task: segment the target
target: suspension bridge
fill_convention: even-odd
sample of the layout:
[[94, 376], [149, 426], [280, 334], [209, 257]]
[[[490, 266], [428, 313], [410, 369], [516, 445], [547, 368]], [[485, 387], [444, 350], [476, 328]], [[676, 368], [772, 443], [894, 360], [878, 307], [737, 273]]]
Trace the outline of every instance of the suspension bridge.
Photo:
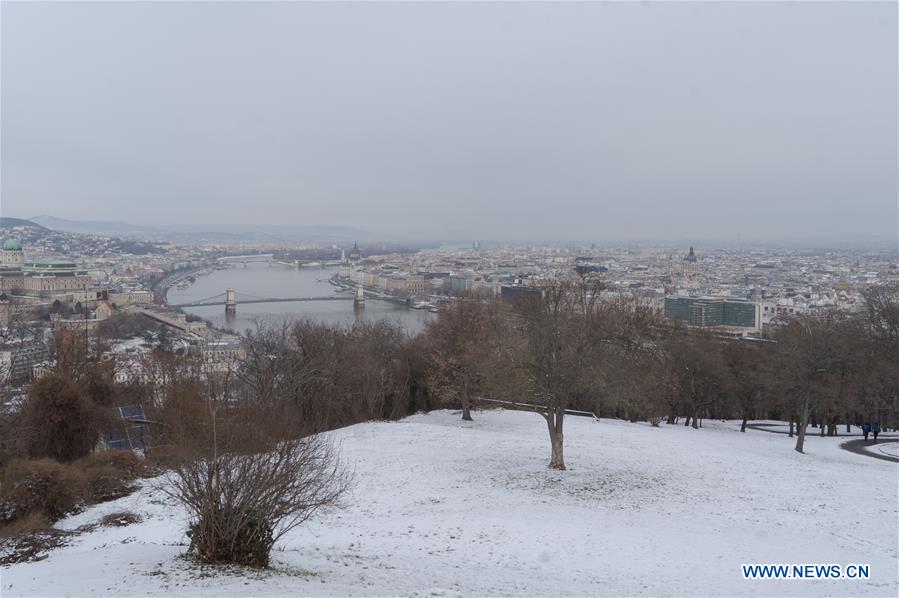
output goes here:
[[217, 258], [218, 263], [238, 263], [269, 262], [273, 260], [274, 254], [269, 253], [267, 254], [261, 254], [239, 255], [225, 256]]
[[264, 297], [243, 293], [238, 294], [234, 289], [228, 289], [224, 292], [210, 297], [188, 302], [176, 304], [170, 304], [171, 307], [185, 308], [224, 305], [227, 311], [235, 311], [237, 303], [246, 304], [289, 302], [328, 301], [353, 301], [357, 304], [364, 302], [364, 298], [360, 298], [358, 293], [354, 295], [301, 296], [291, 297]]

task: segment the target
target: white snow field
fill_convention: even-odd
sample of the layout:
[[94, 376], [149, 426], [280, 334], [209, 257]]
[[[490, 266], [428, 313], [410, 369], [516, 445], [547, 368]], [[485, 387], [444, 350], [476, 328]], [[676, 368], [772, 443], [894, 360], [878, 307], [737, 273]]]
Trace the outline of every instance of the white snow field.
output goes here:
[[[703, 429], [566, 418], [566, 472], [547, 470], [549, 446], [545, 424], [537, 414], [505, 411], [478, 412], [474, 422], [461, 422], [458, 413], [443, 411], [413, 416], [400, 422], [359, 424], [333, 433], [355, 471], [356, 485], [345, 510], [326, 513], [285, 537], [275, 551], [272, 571], [200, 566], [185, 557], [185, 513], [147, 482], [134, 496], [96, 506], [58, 524], [69, 529], [127, 509], [142, 515], [144, 522], [120, 528], [101, 528], [74, 538], [69, 546], [50, 552], [46, 560], [0, 568], [0, 596], [204, 596], [401, 595], [420, 596], [555, 595], [772, 596], [897, 596], [897, 464], [840, 450], [841, 439], [809, 437], [806, 456], [794, 452], [792, 438], [760, 431], [738, 432], [734, 422], [705, 422]], [[869, 580], [743, 580], [741, 563], [870, 563]]]

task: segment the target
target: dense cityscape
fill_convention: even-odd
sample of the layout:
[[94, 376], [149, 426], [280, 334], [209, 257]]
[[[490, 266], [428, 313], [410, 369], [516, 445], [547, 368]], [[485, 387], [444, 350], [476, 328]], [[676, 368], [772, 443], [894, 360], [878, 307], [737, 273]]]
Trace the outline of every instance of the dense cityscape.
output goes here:
[[[23, 385], [49, 366], [47, 343], [57, 328], [90, 329], [116, 314], [141, 315], [167, 327], [188, 347], [215, 364], [239, 349], [238, 331], [218, 329], [166, 301], [169, 287], [184, 288], [213, 270], [244, 267], [248, 261], [283, 268], [326, 269], [337, 291], [361, 288], [369, 300], [389, 300], [414, 309], [435, 311], [455, 298], [470, 295], [508, 299], [540, 289], [541, 282], [558, 277], [598, 276], [603, 282], [602, 297], [637, 297], [659, 314], [725, 335], [760, 338], [777, 317], [833, 311], [858, 312], [863, 308], [862, 291], [872, 286], [899, 284], [899, 263], [892, 248], [861, 250], [824, 250], [648, 246], [605, 247], [597, 244], [521, 245], [476, 242], [416, 250], [389, 251], [386, 244], [297, 243], [290, 246], [258, 244], [181, 244], [59, 231], [31, 223], [5, 227], [0, 267], [0, 324], [8, 331], [0, 346], [0, 369], [6, 382]], [[9, 332], [27, 323], [28, 335]], [[297, 315], [302, 316], [302, 304], [297, 304]], [[230, 309], [238, 309], [236, 296]]]

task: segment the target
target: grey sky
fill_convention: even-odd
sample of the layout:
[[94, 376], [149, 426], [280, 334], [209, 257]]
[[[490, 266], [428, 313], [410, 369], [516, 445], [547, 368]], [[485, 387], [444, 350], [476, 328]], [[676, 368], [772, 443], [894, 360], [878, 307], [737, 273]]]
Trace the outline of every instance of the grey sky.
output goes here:
[[464, 237], [585, 239], [769, 237], [897, 234], [897, 8], [895, 3], [767, 3], [573, 4], [83, 3], [26, 4], [2, 2], [2, 214], [8, 216], [54, 215], [59, 217], [161, 223], [343, 224], [390, 234], [456, 234]]

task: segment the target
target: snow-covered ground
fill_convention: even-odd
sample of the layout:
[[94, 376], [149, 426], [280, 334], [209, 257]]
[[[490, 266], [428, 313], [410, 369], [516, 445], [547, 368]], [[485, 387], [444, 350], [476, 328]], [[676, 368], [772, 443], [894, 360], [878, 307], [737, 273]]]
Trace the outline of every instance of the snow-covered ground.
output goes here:
[[[141, 514], [144, 522], [120, 528], [103, 527], [75, 538], [70, 546], [51, 552], [46, 560], [0, 569], [0, 596], [265, 595], [651, 595], [704, 596], [739, 595], [897, 596], [897, 465], [839, 449], [840, 438], [808, 438], [808, 455], [795, 454], [790, 437], [761, 431], [737, 432], [735, 423], [706, 422], [703, 429], [567, 418], [565, 441], [568, 472], [547, 470], [549, 446], [544, 422], [537, 415], [517, 412], [476, 413], [476, 422], [461, 422], [457, 412], [421, 414], [397, 423], [366, 423], [335, 432], [347, 460], [355, 466], [356, 484], [347, 509], [328, 513], [285, 537], [274, 554], [274, 570], [262, 572], [197, 565], [181, 556], [186, 549], [184, 512], [147, 483], [137, 494], [92, 508], [59, 524], [72, 529], [123, 509]], [[747, 581], [742, 578], [741, 563], [871, 563], [871, 580]]]

